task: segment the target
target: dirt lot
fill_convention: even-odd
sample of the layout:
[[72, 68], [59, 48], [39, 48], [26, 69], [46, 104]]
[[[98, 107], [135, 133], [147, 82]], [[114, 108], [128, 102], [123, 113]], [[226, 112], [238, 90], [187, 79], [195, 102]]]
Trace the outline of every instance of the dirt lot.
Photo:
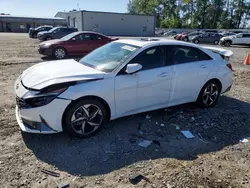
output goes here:
[[[116, 187], [125, 188], [129, 187], [186, 188], [218, 187], [222, 188], [235, 187], [250, 187], [250, 143], [240, 143], [241, 138], [250, 138], [250, 66], [244, 66], [243, 62], [250, 49], [243, 47], [230, 47], [234, 54], [232, 62], [234, 70], [234, 85], [231, 91], [222, 97], [218, 105], [210, 109], [201, 109], [191, 104], [156, 111], [123, 118], [111, 122], [96, 136], [85, 140], [73, 139], [64, 134], [52, 135], [38, 135], [22, 134], [16, 122], [14, 113], [15, 103], [15, 97], [13, 91], [13, 85], [16, 78], [28, 67], [43, 60], [37, 51], [38, 41], [30, 39], [25, 34], [8, 34], [0, 33], [0, 128], [0, 187], [57, 187], [58, 184], [69, 183], [71, 187], [105, 187], [109, 188]], [[189, 130], [195, 135], [195, 139], [186, 139], [173, 124], [178, 124], [181, 130]], [[139, 174], [145, 176], [148, 180], [141, 180], [137, 185], [133, 185], [129, 180], [131, 176]], [[142, 148], [137, 144], [144, 138], [157, 141], [147, 148]], [[59, 173], [61, 177], [55, 177], [42, 173], [42, 168]], [[150, 114], [150, 119], [144, 118]]]

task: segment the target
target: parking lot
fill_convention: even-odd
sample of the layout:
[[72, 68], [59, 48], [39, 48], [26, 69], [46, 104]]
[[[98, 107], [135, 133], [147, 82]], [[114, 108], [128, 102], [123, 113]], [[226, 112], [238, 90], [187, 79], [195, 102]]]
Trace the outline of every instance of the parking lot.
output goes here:
[[[164, 188], [177, 187], [223, 187], [250, 187], [250, 143], [241, 143], [240, 140], [250, 137], [250, 66], [243, 65], [246, 55], [250, 52], [250, 48], [235, 46], [228, 48], [233, 51], [234, 55], [231, 61], [234, 71], [234, 83], [231, 91], [223, 96], [216, 107], [208, 109], [201, 109], [193, 104], [188, 104], [122, 118], [111, 122], [97, 135], [88, 139], [71, 139], [66, 134], [47, 135], [21, 134], [15, 118], [15, 99], [13, 85], [18, 76], [27, 68], [37, 63], [48, 59], [38, 54], [38, 40], [28, 38], [28, 34], [0, 33], [0, 133], [0, 181], [1, 187], [54, 187], [62, 183], [69, 183], [71, 187], [105, 187], [109, 188], [116, 187], [160, 187]], [[136, 185], [131, 184], [129, 177], [140, 174], [148, 179], [142, 180]], [[154, 140], [153, 144], [146, 148], [142, 148], [137, 144], [144, 139]], [[179, 130], [189, 130], [196, 137], [192, 139], [186, 139]], [[42, 169], [50, 170], [60, 174], [58, 178], [41, 172]]]

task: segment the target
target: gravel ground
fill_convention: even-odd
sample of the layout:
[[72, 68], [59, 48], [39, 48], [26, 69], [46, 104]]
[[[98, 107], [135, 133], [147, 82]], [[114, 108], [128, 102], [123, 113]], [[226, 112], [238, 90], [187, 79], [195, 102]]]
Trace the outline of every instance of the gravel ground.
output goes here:
[[[235, 53], [232, 62], [234, 70], [234, 84], [232, 90], [223, 96], [216, 107], [209, 109], [199, 109], [193, 103], [122, 118], [111, 122], [96, 136], [85, 140], [73, 139], [62, 133], [55, 135], [34, 135], [21, 133], [15, 119], [14, 111], [15, 101], [13, 86], [15, 79], [28, 67], [43, 60], [37, 51], [38, 41], [28, 38], [27, 34], [10, 34], [0, 33], [0, 100], [0, 181], [1, 187], [56, 187], [61, 184], [68, 183], [72, 187], [105, 187], [109, 188], [116, 187], [120, 188], [141, 187], [172, 188], [176, 187], [185, 188], [207, 188], [250, 187], [250, 143], [240, 143], [241, 138], [250, 138], [250, 66], [242, 65], [250, 48], [234, 47], [229, 48]], [[137, 144], [144, 139], [154, 140], [153, 144], [147, 148], [142, 148]], [[180, 130], [188, 130], [195, 134], [195, 139], [185, 139]], [[139, 175], [146, 177], [135, 186], [129, 178]], [[59, 173], [60, 177], [54, 177], [41, 172], [44, 169]], [[175, 129], [177, 124], [181, 129]], [[147, 120], [147, 115], [152, 117]]]

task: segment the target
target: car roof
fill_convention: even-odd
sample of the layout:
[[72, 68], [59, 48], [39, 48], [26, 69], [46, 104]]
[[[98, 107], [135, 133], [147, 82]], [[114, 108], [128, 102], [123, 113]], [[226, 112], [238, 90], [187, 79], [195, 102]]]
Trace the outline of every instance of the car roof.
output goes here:
[[85, 34], [83, 33], [90, 34], [95, 34], [107, 37], [109, 36], [107, 36], [97, 32], [89, 31], [79, 31], [74, 33], [79, 34]]
[[180, 41], [173, 40], [169, 39], [151, 38], [143, 38], [139, 39], [140, 38], [136, 39], [121, 39], [113, 42], [118, 42], [125, 43], [131, 45], [140, 47], [144, 47], [152, 45], [182, 45], [194, 47], [198, 47], [197, 46], [196, 44], [188, 43]]

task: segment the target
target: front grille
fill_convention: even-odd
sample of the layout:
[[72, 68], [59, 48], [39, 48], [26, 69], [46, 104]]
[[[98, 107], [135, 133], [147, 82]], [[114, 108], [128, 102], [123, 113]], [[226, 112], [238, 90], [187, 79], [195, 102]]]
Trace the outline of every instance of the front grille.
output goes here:
[[21, 108], [29, 108], [30, 106], [22, 99], [16, 96], [16, 102], [18, 107]]

